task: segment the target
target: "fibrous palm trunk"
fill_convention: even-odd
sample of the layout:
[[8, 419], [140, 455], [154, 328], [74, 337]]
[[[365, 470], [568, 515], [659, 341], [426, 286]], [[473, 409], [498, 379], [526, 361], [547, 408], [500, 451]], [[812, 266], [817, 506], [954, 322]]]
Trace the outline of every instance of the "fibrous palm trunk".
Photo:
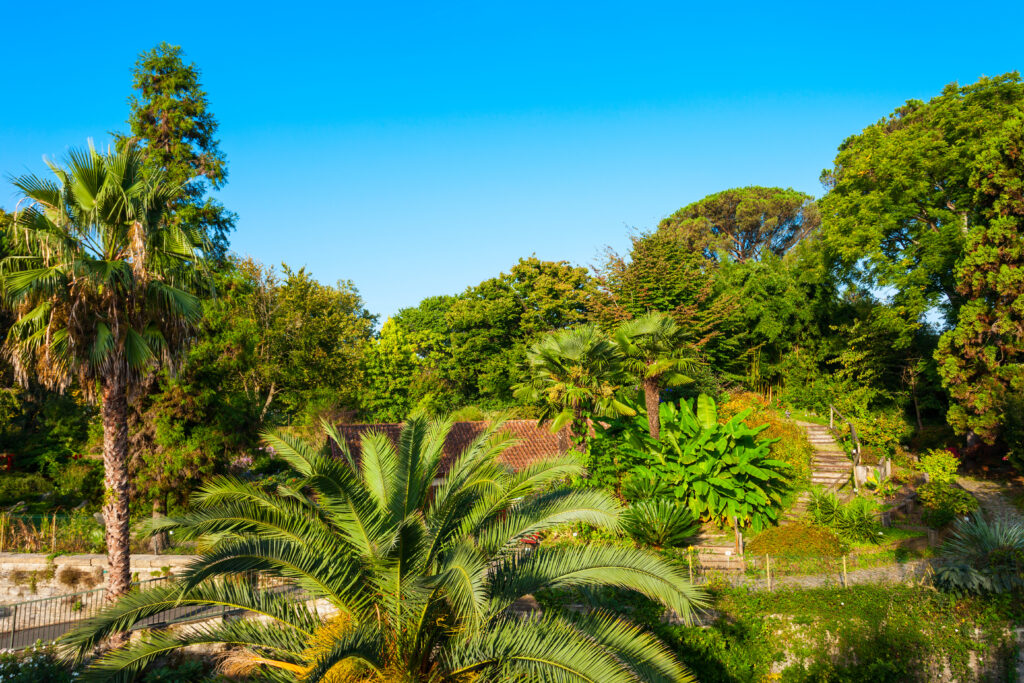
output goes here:
[[660, 435], [660, 416], [659, 412], [660, 398], [660, 384], [658, 378], [645, 378], [643, 381], [643, 386], [645, 397], [645, 402], [650, 436], [654, 439], [658, 439]]
[[105, 496], [103, 510], [106, 535], [108, 566], [107, 597], [110, 601], [127, 593], [131, 589], [129, 494], [127, 408], [126, 381], [117, 372], [103, 381], [103, 397], [101, 413], [104, 433], [103, 454], [105, 478]]

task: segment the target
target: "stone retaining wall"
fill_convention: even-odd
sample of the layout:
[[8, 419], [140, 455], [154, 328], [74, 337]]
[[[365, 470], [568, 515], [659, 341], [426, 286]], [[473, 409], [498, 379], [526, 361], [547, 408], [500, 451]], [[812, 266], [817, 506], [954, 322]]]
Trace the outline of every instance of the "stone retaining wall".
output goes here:
[[[52, 556], [44, 554], [16, 553], [5, 552], [0, 554], [0, 605], [10, 603], [63, 595], [103, 587], [107, 562], [106, 556], [97, 554]], [[161, 555], [137, 554], [131, 556], [131, 570], [136, 579], [142, 581], [178, 572], [194, 558], [188, 555]]]

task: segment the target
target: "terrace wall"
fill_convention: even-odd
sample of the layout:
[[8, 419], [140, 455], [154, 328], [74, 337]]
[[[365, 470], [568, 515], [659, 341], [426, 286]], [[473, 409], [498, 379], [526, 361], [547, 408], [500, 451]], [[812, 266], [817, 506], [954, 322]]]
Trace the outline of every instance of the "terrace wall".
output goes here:
[[[5, 552], [0, 554], [0, 604], [64, 595], [103, 586], [107, 560], [105, 555], [96, 554], [51, 556], [44, 554], [18, 553]], [[194, 558], [188, 555], [162, 555], [136, 554], [131, 556], [131, 571], [142, 581], [178, 572]]]

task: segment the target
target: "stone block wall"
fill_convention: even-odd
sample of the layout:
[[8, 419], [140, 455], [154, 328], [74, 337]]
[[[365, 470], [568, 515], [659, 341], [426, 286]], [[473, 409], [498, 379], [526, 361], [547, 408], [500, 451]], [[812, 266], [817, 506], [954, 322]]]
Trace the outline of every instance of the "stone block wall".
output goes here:
[[[0, 552], [0, 605], [10, 603], [69, 594], [102, 587], [107, 563], [106, 556], [97, 554], [52, 556], [44, 554], [37, 554]], [[136, 579], [142, 581], [176, 573], [195, 558], [187, 555], [160, 555], [138, 554], [131, 557], [131, 569]]]

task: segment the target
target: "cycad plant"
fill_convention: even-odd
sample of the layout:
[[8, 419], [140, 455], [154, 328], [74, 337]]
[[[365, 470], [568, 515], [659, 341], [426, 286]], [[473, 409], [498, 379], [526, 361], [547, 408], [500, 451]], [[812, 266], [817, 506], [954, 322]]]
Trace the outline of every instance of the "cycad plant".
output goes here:
[[583, 325], [549, 334], [544, 337], [529, 350], [527, 356], [527, 370], [529, 379], [515, 387], [515, 397], [526, 402], [539, 402], [543, 404], [542, 420], [550, 419], [553, 433], [570, 424], [575, 448], [585, 452], [590, 430], [588, 419], [599, 417], [635, 414], [635, 410], [617, 398], [616, 393], [626, 378], [617, 347], [595, 325]]
[[201, 261], [196, 236], [168, 222], [165, 210], [175, 193], [159, 176], [144, 173], [142, 155], [133, 147], [104, 155], [91, 148], [71, 151], [65, 166], [50, 164], [54, 178], [25, 175], [13, 181], [24, 197], [9, 234], [7, 257], [0, 264], [0, 292], [17, 317], [6, 338], [5, 351], [22, 383], [34, 376], [48, 388], [64, 391], [74, 382], [89, 397], [101, 396], [105, 482], [104, 515], [109, 566], [108, 593], [114, 597], [130, 589], [129, 549], [128, 400], [139, 379], [158, 365], [172, 363], [186, 345], [202, 312], [195, 291], [200, 287]]
[[676, 386], [692, 381], [687, 375], [695, 363], [687, 351], [687, 344], [682, 328], [667, 314], [654, 312], [623, 323], [615, 332], [614, 338], [622, 356], [624, 368], [641, 383], [644, 392], [649, 433], [652, 438], [658, 439], [660, 432], [659, 405], [661, 392], [664, 387]]
[[[497, 423], [448, 463], [441, 457], [450, 424], [408, 420], [396, 445], [380, 434], [364, 435], [357, 460], [329, 428], [340, 458], [288, 436], [267, 436], [267, 441], [302, 480], [297, 486], [266, 489], [230, 477], [213, 480], [198, 493], [192, 513], [178, 520], [165, 519], [153, 524], [208, 545], [206, 550], [172, 586], [130, 595], [70, 635], [66, 643], [81, 657], [108, 636], [172, 608], [223, 605], [259, 616], [179, 631], [151, 630], [133, 643], [100, 656], [82, 678], [88, 680], [125, 679], [160, 655], [193, 643], [224, 643], [232, 648], [226, 659], [232, 670], [275, 680], [424, 682], [541, 681], [690, 681], [685, 669], [656, 637], [613, 612], [545, 610], [542, 615], [516, 609], [517, 601], [544, 588], [612, 587], [631, 590], [660, 602], [687, 620], [704, 600], [677, 569], [648, 551], [621, 547], [532, 545], [522, 542], [561, 524], [583, 522], [606, 529], [618, 529], [620, 509], [614, 499], [601, 491], [568, 489], [559, 483], [582, 470], [575, 454], [542, 461], [514, 473], [494, 459], [511, 441]], [[277, 579], [304, 592], [301, 598], [279, 588], [254, 590], [241, 581], [256, 571], [265, 586]]]
[[637, 542], [659, 548], [683, 547], [689, 543], [700, 529], [700, 525], [684, 503], [664, 497], [640, 501], [632, 504], [623, 517], [623, 527]]

